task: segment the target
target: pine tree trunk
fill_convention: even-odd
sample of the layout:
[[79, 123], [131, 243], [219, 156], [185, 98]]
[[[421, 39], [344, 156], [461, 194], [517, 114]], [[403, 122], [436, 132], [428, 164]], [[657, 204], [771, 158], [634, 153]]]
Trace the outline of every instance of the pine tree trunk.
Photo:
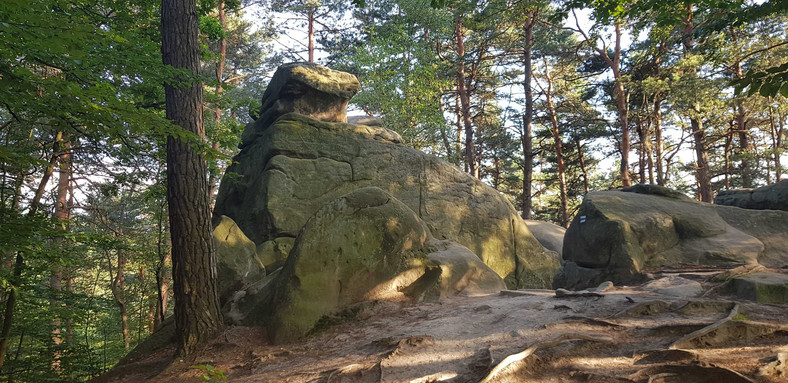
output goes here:
[[628, 121], [627, 93], [624, 88], [622, 75], [620, 71], [621, 62], [621, 26], [620, 22], [615, 22], [615, 31], [616, 41], [612, 69], [615, 81], [615, 97], [617, 111], [619, 118], [619, 125], [621, 132], [621, 143], [620, 145], [621, 155], [620, 176], [622, 180], [622, 185], [625, 187], [631, 186], [631, 182], [628, 168], [629, 162], [630, 140]]
[[523, 50], [523, 71], [524, 75], [523, 86], [525, 97], [525, 105], [523, 119], [523, 129], [521, 140], [523, 155], [523, 186], [521, 206], [522, 215], [523, 219], [532, 219], [532, 202], [533, 152], [533, 141], [532, 132], [533, 110], [532, 67], [533, 29], [537, 15], [537, 10], [530, 10], [527, 15], [524, 27], [525, 39], [525, 46]]
[[775, 176], [775, 182], [780, 182], [782, 177], [782, 171], [780, 159], [782, 146], [782, 140], [784, 128], [783, 125], [783, 120], [781, 117], [779, 128], [775, 123], [773, 103], [773, 99], [769, 98], [769, 112], [770, 130], [771, 136], [773, 157]]
[[693, 132], [694, 144], [696, 155], [696, 177], [698, 184], [700, 199], [703, 202], [711, 203], [713, 200], [711, 181], [709, 172], [708, 157], [708, 152], [706, 146], [706, 142], [705, 133], [702, 120], [699, 115], [700, 111], [699, 105], [696, 101], [695, 107], [696, 117], [691, 118], [691, 125]]
[[663, 152], [664, 148], [662, 133], [661, 95], [657, 94], [654, 99], [654, 124], [655, 144], [656, 180], [657, 184], [661, 186], [665, 186], [666, 180], [664, 166], [664, 156]]
[[[67, 223], [70, 217], [68, 199], [68, 195], [72, 176], [71, 171], [71, 157], [70, 150], [71, 144], [66, 134], [65, 134], [62, 152], [59, 157], [57, 194], [55, 203], [54, 216], [57, 230], [67, 234], [68, 228]], [[62, 320], [58, 315], [60, 310], [61, 300], [56, 298], [50, 300], [50, 305], [55, 316], [52, 320], [52, 327], [51, 336], [55, 351], [50, 365], [53, 371], [59, 371], [61, 353], [57, 350], [63, 342], [62, 325]], [[54, 294], [58, 295], [62, 293], [63, 271], [62, 267], [58, 263], [50, 276], [50, 288]], [[58, 248], [63, 245], [65, 238], [61, 236], [53, 239], [52, 243], [54, 248]]]
[[[207, 168], [203, 155], [195, 150], [194, 145], [171, 136], [167, 140], [167, 197], [169, 206], [172, 247], [177, 354], [183, 356], [189, 355], [214, 335], [223, 326], [216, 287], [216, 271], [210, 221], [210, 202], [208, 197]], [[196, 74], [199, 68], [198, 16], [194, 0], [162, 0], [162, 51], [164, 64], [183, 69]], [[201, 138], [205, 136], [202, 118], [202, 84], [198, 81], [192, 81], [190, 85], [177, 87], [169, 83], [165, 84], [166, 117], [177, 125]]]
[[455, 33], [457, 48], [458, 67], [457, 76], [458, 97], [460, 101], [460, 113], [463, 124], [465, 136], [465, 158], [466, 170], [468, 173], [478, 177], [476, 166], [476, 158], [474, 146], [474, 134], [471, 121], [470, 112], [470, 102], [467, 88], [465, 72], [465, 54], [463, 30], [463, 15], [457, 17]]

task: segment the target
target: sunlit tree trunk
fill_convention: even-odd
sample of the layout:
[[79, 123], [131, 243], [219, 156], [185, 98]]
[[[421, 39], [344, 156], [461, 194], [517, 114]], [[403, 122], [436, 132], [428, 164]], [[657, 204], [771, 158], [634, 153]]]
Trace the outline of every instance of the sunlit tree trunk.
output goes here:
[[[66, 134], [64, 134], [64, 140], [58, 162], [58, 180], [54, 213], [54, 217], [56, 224], [56, 229], [64, 233], [68, 232], [68, 222], [70, 218], [70, 207], [68, 201], [68, 197], [72, 175], [71, 172], [71, 154], [70, 152], [71, 144]], [[62, 325], [62, 318], [59, 317], [60, 306], [62, 302], [57, 296], [50, 301], [52, 311], [55, 316], [52, 320], [52, 328], [51, 335], [55, 350], [51, 364], [52, 369], [56, 371], [60, 370], [60, 361], [61, 353], [57, 350], [63, 342]], [[56, 264], [50, 276], [50, 288], [55, 295], [62, 294], [63, 270], [62, 265]], [[56, 249], [64, 245], [65, 238], [61, 236], [53, 239], [53, 247]]]

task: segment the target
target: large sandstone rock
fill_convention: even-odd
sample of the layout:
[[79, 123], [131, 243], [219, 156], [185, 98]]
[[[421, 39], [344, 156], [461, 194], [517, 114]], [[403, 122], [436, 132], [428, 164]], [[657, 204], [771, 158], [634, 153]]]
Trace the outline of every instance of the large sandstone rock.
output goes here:
[[[326, 122], [295, 113], [287, 113], [270, 123], [262, 117], [248, 126], [241, 152], [235, 158], [227, 173], [232, 175], [223, 179], [215, 207], [215, 214], [230, 216], [258, 247], [260, 258], [281, 262], [281, 249], [288, 246], [287, 240], [295, 238], [308, 219], [327, 203], [357, 189], [372, 186], [380, 187], [414, 211], [436, 238], [454, 241], [468, 248], [505, 280], [509, 287], [549, 287], [558, 264], [557, 254], [547, 250], [535, 239], [509, 202], [495, 190], [436, 157], [428, 155], [403, 145], [398, 134], [381, 127], [342, 123], [331, 117]], [[354, 78], [335, 88], [352, 90], [356, 83]], [[280, 248], [279, 255], [269, 255], [266, 250]], [[272, 82], [279, 83], [278, 72]], [[263, 117], [273, 107], [262, 111]], [[264, 108], [271, 103], [264, 100]], [[312, 114], [319, 119], [322, 114]]]
[[266, 325], [273, 341], [280, 343], [295, 340], [309, 333], [323, 316], [336, 313], [359, 302], [382, 299], [391, 300], [418, 300], [465, 294], [497, 293], [506, 287], [501, 278], [477, 259], [468, 249], [447, 241], [435, 241], [423, 221], [407, 206], [379, 188], [371, 187], [357, 190], [328, 203], [310, 218], [297, 237], [294, 248], [284, 267], [271, 283], [270, 303], [255, 309], [265, 312], [245, 316], [241, 323]]
[[725, 267], [759, 263], [772, 267], [788, 266], [788, 213], [776, 211], [754, 211], [697, 202], [663, 188], [652, 186], [639, 186], [623, 191], [592, 192], [587, 195], [565, 236], [563, 251], [563, 264], [554, 282], [557, 287], [582, 288], [596, 285], [606, 280], [619, 284], [641, 283], [645, 272], [666, 268], [674, 269], [694, 265]]
[[225, 216], [221, 216], [213, 230], [213, 241], [216, 252], [217, 274], [221, 276], [218, 280], [218, 291], [221, 302], [225, 302], [233, 293], [257, 281], [266, 275], [266, 270], [261, 260], [257, 257], [255, 244], [247, 238], [233, 220]]
[[783, 181], [770, 185], [753, 189], [743, 189], [722, 191], [714, 198], [714, 203], [720, 205], [735, 206], [748, 209], [754, 209], [765, 210], [763, 209], [788, 211], [788, 179]]

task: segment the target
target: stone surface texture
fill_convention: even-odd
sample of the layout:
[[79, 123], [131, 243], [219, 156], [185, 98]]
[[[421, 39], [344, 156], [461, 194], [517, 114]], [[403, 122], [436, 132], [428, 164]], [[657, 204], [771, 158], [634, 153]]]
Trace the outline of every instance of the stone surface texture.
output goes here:
[[384, 299], [418, 301], [452, 296], [496, 293], [505, 288], [504, 281], [466, 248], [450, 241], [435, 241], [423, 221], [409, 207], [376, 186], [357, 190], [328, 203], [310, 218], [297, 237], [293, 250], [280, 273], [272, 282], [271, 304], [261, 311], [270, 309], [270, 313], [260, 312], [245, 316], [244, 323], [266, 325], [273, 341], [281, 343], [298, 339], [309, 333], [323, 316], [336, 313], [362, 302]]
[[536, 239], [546, 248], [559, 254], [559, 257], [562, 253], [563, 243], [566, 230], [565, 228], [548, 222], [533, 220], [525, 220], [526, 223], [529, 229]]
[[714, 198], [714, 204], [733, 206], [749, 209], [767, 210], [777, 210], [788, 211], [788, 180], [784, 180], [780, 182], [766, 186], [753, 189], [742, 189], [722, 191]]
[[245, 236], [232, 219], [222, 215], [213, 229], [213, 240], [216, 253], [217, 274], [221, 276], [218, 280], [218, 291], [221, 302], [225, 302], [235, 292], [266, 276], [266, 270], [264, 264], [257, 256], [255, 244]]
[[624, 191], [594, 192], [587, 194], [565, 236], [562, 268], [556, 275], [555, 286], [569, 288], [585, 288], [610, 280], [617, 284], [643, 283], [647, 271], [653, 270], [703, 266], [726, 268], [742, 265], [762, 264], [768, 267], [779, 268], [788, 265], [788, 213], [780, 211], [759, 211], [707, 204], [694, 201], [676, 192], [659, 187], [641, 185]]

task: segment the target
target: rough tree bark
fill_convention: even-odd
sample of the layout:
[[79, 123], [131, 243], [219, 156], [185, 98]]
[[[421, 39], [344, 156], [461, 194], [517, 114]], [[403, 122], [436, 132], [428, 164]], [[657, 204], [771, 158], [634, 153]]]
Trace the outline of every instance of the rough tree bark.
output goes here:
[[[177, 355], [188, 356], [223, 327], [215, 281], [216, 271], [211, 232], [206, 163], [203, 156], [192, 143], [170, 136], [167, 140], [167, 198], [169, 207], [172, 247]], [[162, 51], [164, 64], [184, 69], [191, 74], [197, 74], [199, 67], [198, 15], [195, 0], [162, 0]], [[165, 83], [166, 117], [177, 125], [199, 137], [204, 138], [202, 90], [202, 83], [191, 77], [188, 85]]]

